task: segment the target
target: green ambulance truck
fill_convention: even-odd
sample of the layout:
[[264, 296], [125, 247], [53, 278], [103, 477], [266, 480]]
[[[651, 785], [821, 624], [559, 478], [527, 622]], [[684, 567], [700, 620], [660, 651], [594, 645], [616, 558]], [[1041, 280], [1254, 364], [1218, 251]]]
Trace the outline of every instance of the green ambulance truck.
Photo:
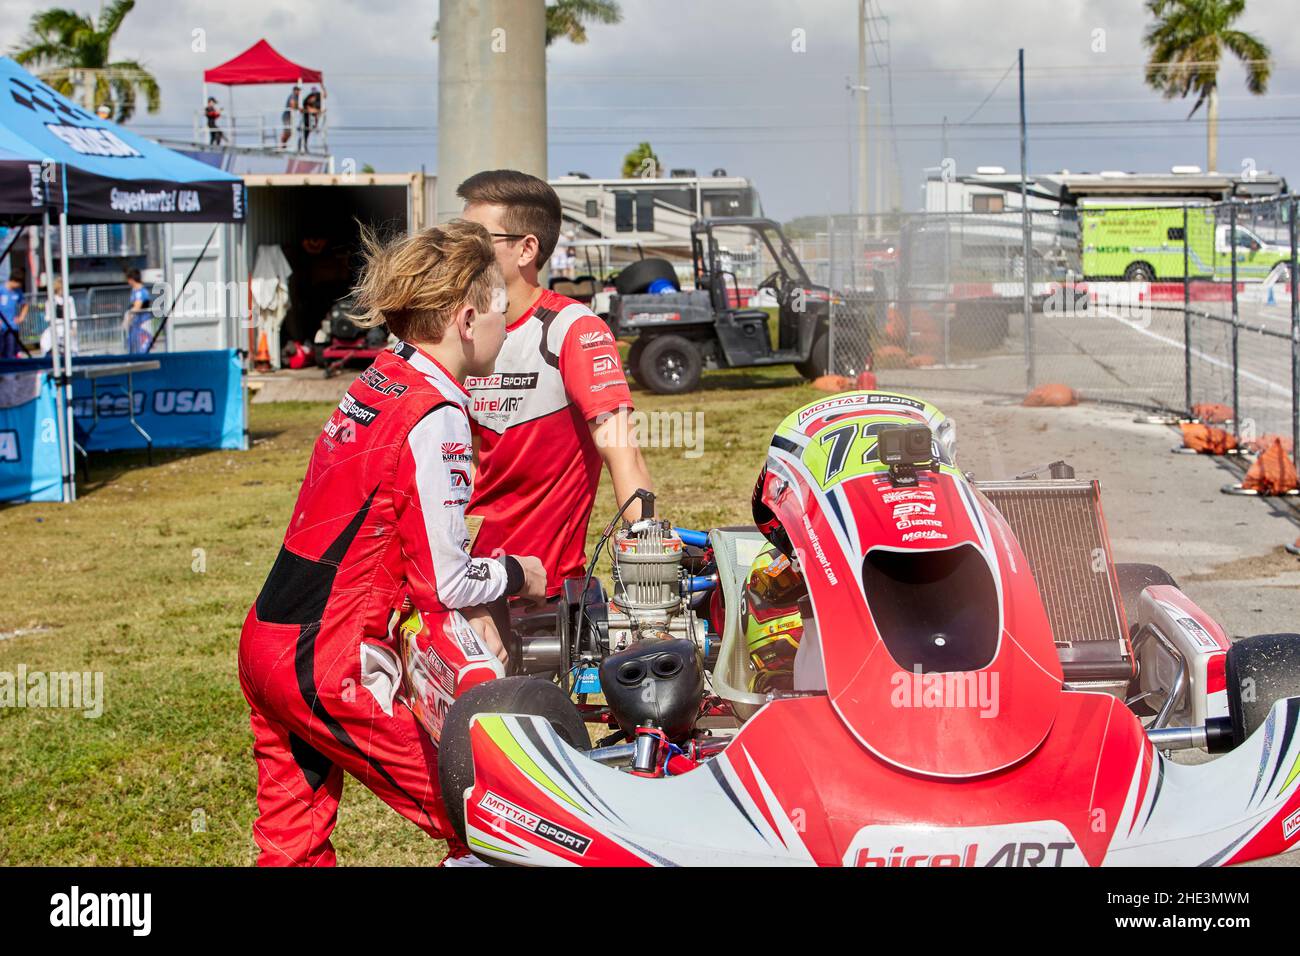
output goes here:
[[[1088, 280], [1159, 281], [1181, 281], [1184, 276], [1184, 207], [1110, 204], [1080, 206], [1083, 277]], [[1232, 267], [1231, 255], [1235, 252], [1239, 280], [1262, 280], [1290, 258], [1288, 248], [1262, 235], [1257, 226], [1237, 224], [1235, 241], [1230, 237], [1231, 227], [1227, 221], [1216, 221], [1214, 208], [1208, 206], [1188, 208], [1186, 222], [1187, 270], [1191, 276], [1230, 280]]]

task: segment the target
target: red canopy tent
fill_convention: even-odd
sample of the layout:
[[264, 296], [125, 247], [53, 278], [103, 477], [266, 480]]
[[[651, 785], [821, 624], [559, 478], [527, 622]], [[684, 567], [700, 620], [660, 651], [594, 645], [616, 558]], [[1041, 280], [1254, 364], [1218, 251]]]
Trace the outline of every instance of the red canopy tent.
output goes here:
[[321, 71], [296, 64], [279, 53], [264, 39], [259, 39], [254, 45], [225, 63], [205, 71], [204, 82], [231, 86], [242, 85], [296, 83], [301, 82], [324, 83]]
[[[322, 96], [325, 92], [322, 72], [293, 62], [274, 49], [266, 39], [260, 39], [251, 47], [224, 63], [204, 72], [203, 97], [207, 101], [209, 83], [230, 86], [231, 108], [229, 120], [232, 140], [234, 135], [236, 116], [233, 106], [235, 86], [275, 84], [320, 84]], [[286, 122], [280, 143], [282, 147], [286, 145], [290, 134], [291, 123]], [[308, 127], [304, 125], [299, 147], [305, 148]], [[259, 131], [263, 130], [260, 114], [257, 125]], [[291, 118], [286, 103], [285, 121]], [[318, 115], [315, 120], [318, 124], [322, 118]], [[261, 142], [265, 144], [264, 131]]]

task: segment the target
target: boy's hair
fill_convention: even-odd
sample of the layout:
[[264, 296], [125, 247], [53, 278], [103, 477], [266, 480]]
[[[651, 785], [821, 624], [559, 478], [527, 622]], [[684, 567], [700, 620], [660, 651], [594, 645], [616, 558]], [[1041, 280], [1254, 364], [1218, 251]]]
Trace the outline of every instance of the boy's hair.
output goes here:
[[136, 268], [131, 268], [125, 271], [125, 276], [127, 280], [140, 282], [142, 279], [140, 270]]
[[493, 170], [477, 173], [459, 185], [457, 195], [468, 204], [477, 203], [504, 206], [503, 225], [509, 233], [535, 236], [540, 246], [533, 264], [539, 268], [549, 259], [557, 244], [562, 223], [562, 209], [559, 197], [551, 186], [539, 178], [514, 170]]
[[438, 342], [457, 309], [467, 303], [481, 311], [488, 311], [494, 291], [504, 286], [489, 234], [481, 225], [458, 219], [444, 225], [383, 241], [371, 230], [363, 227], [361, 235], [366, 261], [356, 289], [356, 314], [351, 319], [363, 328], [386, 324], [390, 332], [404, 340]]

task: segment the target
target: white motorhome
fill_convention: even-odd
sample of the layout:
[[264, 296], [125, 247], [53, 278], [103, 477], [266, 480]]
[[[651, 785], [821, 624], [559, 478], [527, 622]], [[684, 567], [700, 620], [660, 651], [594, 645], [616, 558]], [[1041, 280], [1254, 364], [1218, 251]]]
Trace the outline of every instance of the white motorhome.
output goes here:
[[644, 252], [690, 252], [690, 225], [699, 218], [762, 215], [761, 202], [754, 186], [744, 177], [726, 175], [723, 169], [710, 176], [696, 176], [691, 170], [681, 170], [668, 177], [644, 178], [595, 179], [577, 173], [549, 180], [562, 202], [566, 233], [574, 240], [621, 240], [620, 246], [640, 246]]

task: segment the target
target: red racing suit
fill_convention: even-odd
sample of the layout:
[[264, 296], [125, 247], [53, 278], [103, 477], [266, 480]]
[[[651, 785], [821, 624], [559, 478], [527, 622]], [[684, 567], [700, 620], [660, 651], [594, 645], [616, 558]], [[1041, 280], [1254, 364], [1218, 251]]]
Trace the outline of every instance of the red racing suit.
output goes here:
[[435, 749], [409, 710], [393, 702], [401, 671], [389, 632], [389, 615], [407, 596], [428, 622], [446, 622], [459, 609], [492, 601], [521, 587], [524, 573], [514, 559], [471, 558], [464, 514], [471, 492], [471, 444], [466, 392], [440, 365], [408, 343], [400, 343], [381, 355], [350, 387], [317, 440], [281, 550], [242, 630], [239, 657], [241, 686], [252, 711], [260, 815], [253, 827], [262, 865], [329, 865], [335, 861], [331, 841], [345, 769], [431, 836], [455, 841], [440, 800]]

